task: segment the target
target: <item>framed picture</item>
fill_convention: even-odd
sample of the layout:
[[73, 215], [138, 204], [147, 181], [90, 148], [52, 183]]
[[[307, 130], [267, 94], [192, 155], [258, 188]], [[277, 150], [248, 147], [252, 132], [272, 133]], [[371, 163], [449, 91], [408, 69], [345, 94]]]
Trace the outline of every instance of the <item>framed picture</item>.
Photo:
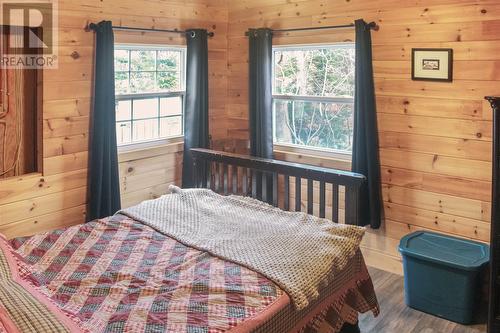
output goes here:
[[453, 49], [440, 49], [418, 48], [414, 48], [412, 51], [412, 80], [441, 81], [452, 82], [453, 78]]

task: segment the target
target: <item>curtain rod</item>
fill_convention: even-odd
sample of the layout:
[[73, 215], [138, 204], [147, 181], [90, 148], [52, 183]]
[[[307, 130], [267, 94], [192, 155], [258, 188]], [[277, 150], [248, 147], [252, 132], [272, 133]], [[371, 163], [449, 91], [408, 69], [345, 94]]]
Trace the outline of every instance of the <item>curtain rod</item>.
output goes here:
[[[179, 30], [160, 29], [148, 28], [141, 28], [122, 26], [112, 26], [113, 30], [131, 31], [144, 32], [157, 32], [170, 33], [187, 34], [188, 32], [189, 31]], [[87, 31], [93, 30], [96, 25], [97, 24], [91, 23], [90, 22], [85, 29]], [[214, 37], [215, 33], [213, 32], [208, 32], [208, 36], [210, 37]], [[195, 32], [191, 32], [192, 35]]]
[[[340, 29], [351, 28], [355, 27], [355, 26], [354, 22], [350, 24], [343, 25], [329, 26], [309, 27], [301, 28], [279, 29], [273, 29], [270, 31], [275, 32], [287, 32], [304, 31], [319, 30], [336, 29]], [[374, 22], [371, 22], [366, 25], [371, 29], [377, 31], [379, 30], [379, 26]], [[249, 36], [250, 31], [247, 31], [244, 35]]]

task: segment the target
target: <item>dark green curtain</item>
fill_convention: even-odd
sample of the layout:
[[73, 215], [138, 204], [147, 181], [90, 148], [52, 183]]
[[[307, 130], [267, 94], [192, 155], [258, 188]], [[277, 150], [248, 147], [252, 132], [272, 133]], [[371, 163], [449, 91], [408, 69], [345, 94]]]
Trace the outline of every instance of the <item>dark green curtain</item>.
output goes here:
[[[265, 28], [259, 29], [250, 29], [248, 33], [249, 39], [249, 115], [250, 147], [251, 155], [264, 158], [273, 158], [273, 127], [272, 102], [272, 30]], [[272, 203], [272, 178], [266, 177], [267, 199], [268, 203]], [[257, 188], [258, 198], [262, 198], [262, 175], [257, 174]]]
[[[183, 164], [182, 185], [185, 189], [195, 187], [194, 180], [194, 172], [202, 171], [193, 169], [193, 160], [190, 148], [209, 148], [209, 125], [208, 112], [209, 106], [208, 83], [208, 31], [200, 29], [187, 30], [186, 37], [187, 41], [186, 80], [185, 114], [184, 123], [184, 151]], [[198, 165], [197, 168], [204, 168], [204, 165]]]
[[356, 36], [356, 62], [355, 87], [354, 133], [352, 163], [352, 171], [363, 174], [367, 177], [367, 181], [361, 190], [360, 215], [360, 225], [369, 225], [373, 228], [378, 229], [381, 224], [381, 209], [382, 205], [381, 194], [380, 165], [378, 147], [378, 136], [372, 60], [371, 28], [367, 23], [362, 20], [355, 20]]
[[115, 102], [114, 69], [114, 37], [111, 21], [103, 21], [97, 24], [91, 24], [90, 28], [95, 31], [95, 76], [93, 100], [93, 111], [90, 122], [89, 147], [88, 190], [87, 211], [87, 222], [112, 215], [121, 208], [116, 135]]
[[260, 29], [250, 29], [249, 34], [249, 100], [250, 142], [251, 154], [258, 157], [269, 158], [273, 158], [273, 141], [272, 108], [272, 30], [265, 28]]

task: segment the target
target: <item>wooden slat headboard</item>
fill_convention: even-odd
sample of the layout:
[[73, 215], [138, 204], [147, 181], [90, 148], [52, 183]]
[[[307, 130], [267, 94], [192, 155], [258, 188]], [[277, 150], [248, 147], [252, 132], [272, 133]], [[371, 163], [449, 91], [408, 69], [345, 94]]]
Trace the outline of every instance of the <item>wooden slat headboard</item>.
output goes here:
[[[250, 196], [277, 206], [280, 199], [284, 200], [281, 208], [285, 210], [291, 210], [290, 199], [290, 178], [295, 177], [295, 211], [301, 211], [301, 188], [302, 180], [307, 180], [307, 213], [312, 214], [314, 202], [314, 181], [319, 182], [319, 216], [324, 218], [326, 214], [326, 193], [327, 185], [331, 186], [332, 192], [332, 214], [328, 218], [335, 222], [339, 222], [340, 199], [339, 192], [339, 186], [343, 186], [345, 190], [345, 224], [359, 225], [359, 206], [360, 188], [366, 180], [365, 176], [355, 173], [304, 164], [293, 163], [279, 160], [259, 158], [250, 156], [203, 149], [191, 149], [194, 162], [195, 177], [194, 182], [197, 188], [208, 188], [225, 195], [234, 194]], [[283, 198], [280, 198], [279, 185], [283, 187]], [[280, 175], [284, 184], [279, 184]]]

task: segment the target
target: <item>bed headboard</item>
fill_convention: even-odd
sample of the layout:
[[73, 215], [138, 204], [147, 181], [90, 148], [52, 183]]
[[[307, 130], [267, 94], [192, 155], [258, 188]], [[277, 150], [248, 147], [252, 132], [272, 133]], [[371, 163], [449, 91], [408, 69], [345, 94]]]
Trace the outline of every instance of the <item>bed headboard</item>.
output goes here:
[[[203, 149], [191, 149], [194, 162], [194, 183], [197, 188], [208, 188], [223, 195], [234, 194], [250, 196], [288, 211], [292, 210], [291, 199], [291, 180], [295, 182], [294, 199], [294, 211], [302, 211], [302, 179], [307, 185], [307, 213], [313, 214], [315, 203], [319, 204], [317, 211], [319, 217], [328, 218], [338, 223], [341, 211], [345, 210], [345, 224], [359, 225], [359, 208], [360, 188], [366, 180], [365, 176], [355, 173], [304, 164], [293, 163], [279, 160], [259, 158], [250, 156]], [[326, 217], [326, 206], [327, 192], [330, 193], [331, 207], [331, 214]], [[345, 188], [343, 206], [341, 200], [341, 187]]]

